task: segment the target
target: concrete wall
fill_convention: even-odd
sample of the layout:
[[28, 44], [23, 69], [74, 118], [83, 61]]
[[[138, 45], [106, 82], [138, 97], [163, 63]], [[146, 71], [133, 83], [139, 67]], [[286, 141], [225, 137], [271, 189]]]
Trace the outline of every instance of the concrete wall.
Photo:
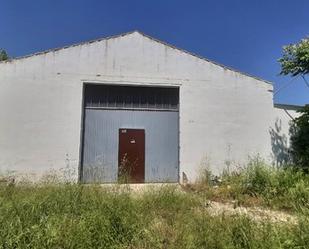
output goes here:
[[290, 125], [293, 119], [299, 116], [299, 113], [296, 111], [301, 108], [298, 106], [284, 105], [276, 104], [274, 107], [274, 120], [271, 128], [270, 129], [270, 133], [272, 149], [273, 163], [278, 166], [289, 162], [290, 158], [289, 148], [290, 146]]
[[151, 39], [137, 32], [133, 32], [127, 35], [66, 48], [0, 64], [0, 169], [32, 174], [45, 173], [49, 168], [59, 169], [69, 165], [77, 171], [79, 162], [80, 138], [82, 103], [82, 86], [84, 82], [92, 82], [106, 84], [176, 85], [180, 86], [180, 177], [183, 171], [191, 181], [198, 176], [201, 164], [208, 163], [214, 173], [218, 173], [230, 164], [244, 163], [250, 155], [259, 154], [271, 161], [271, 145], [269, 137], [269, 129], [273, 122], [273, 111], [272, 86], [268, 83], [225, 68]]

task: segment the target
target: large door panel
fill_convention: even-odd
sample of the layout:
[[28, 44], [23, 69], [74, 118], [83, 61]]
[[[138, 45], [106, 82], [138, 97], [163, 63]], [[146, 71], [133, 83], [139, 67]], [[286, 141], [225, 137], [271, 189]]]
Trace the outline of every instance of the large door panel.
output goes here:
[[[122, 174], [119, 169], [119, 163], [126, 154], [131, 166], [127, 165], [124, 169], [133, 182], [178, 182], [179, 173], [179, 88], [155, 87], [119, 86], [86, 84], [84, 94], [84, 109], [83, 140], [81, 160], [81, 180], [86, 183], [112, 183], [117, 182]], [[119, 132], [123, 129], [123, 133]]]

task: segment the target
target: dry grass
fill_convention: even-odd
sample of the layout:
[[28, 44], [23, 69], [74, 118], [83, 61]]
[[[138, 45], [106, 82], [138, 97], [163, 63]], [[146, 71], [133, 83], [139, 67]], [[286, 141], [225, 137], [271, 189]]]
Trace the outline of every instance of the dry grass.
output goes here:
[[[37, 184], [33, 184], [25, 182], [17, 185], [12, 182], [0, 184], [0, 249], [15, 248], [32, 248], [36, 249], [55, 248], [115, 248], [136, 248], [141, 249], [152, 248], [193, 248], [216, 248], [220, 249], [243, 248], [257, 249], [264, 248], [298, 248], [309, 248], [309, 188], [309, 176], [292, 170], [277, 170], [268, 167], [261, 162], [255, 161], [250, 164], [248, 168], [240, 172], [222, 175], [221, 181], [212, 181], [210, 172], [201, 176], [201, 180], [196, 184], [186, 186], [182, 192], [177, 186], [165, 185], [132, 194], [132, 189], [125, 185], [108, 186], [61, 183], [54, 179]], [[288, 210], [294, 213], [293, 220], [286, 220], [282, 222], [274, 222], [270, 216], [281, 215], [282, 213], [251, 208], [243, 209], [239, 206], [262, 206], [274, 209]]]
[[260, 248], [308, 248], [309, 240], [309, 219], [305, 216], [301, 216], [298, 224], [290, 223], [278, 224], [265, 220], [257, 221], [245, 215], [238, 213], [232, 213], [228, 215], [224, 212], [214, 216], [205, 204], [203, 196], [190, 193], [185, 193], [173, 186], [163, 186], [159, 188], [141, 192], [137, 195], [132, 195], [130, 188], [103, 188], [98, 185], [89, 186], [72, 184], [43, 184], [39, 185], [26, 184], [22, 185], [0, 186], [0, 248], [121, 248]]

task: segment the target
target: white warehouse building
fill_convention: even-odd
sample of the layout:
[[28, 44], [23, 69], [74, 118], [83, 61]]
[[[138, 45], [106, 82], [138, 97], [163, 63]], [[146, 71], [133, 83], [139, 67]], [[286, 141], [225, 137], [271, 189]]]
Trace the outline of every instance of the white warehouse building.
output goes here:
[[273, 86], [268, 82], [226, 67], [157, 40], [139, 32], [135, 31], [129, 33], [52, 50], [14, 59], [0, 63], [0, 174], [12, 173], [17, 176], [27, 175], [39, 177], [53, 170], [58, 172], [67, 167], [73, 168], [74, 178], [82, 182], [115, 182], [123, 175], [127, 174], [131, 182], [181, 182], [185, 180], [194, 181], [199, 176], [201, 168], [208, 167], [213, 173], [218, 174], [228, 167], [232, 170], [235, 165], [244, 165], [250, 156], [259, 155], [269, 162], [282, 163], [285, 159], [285, 154], [288, 143], [289, 115], [296, 115], [297, 107], [281, 105], [273, 106]]

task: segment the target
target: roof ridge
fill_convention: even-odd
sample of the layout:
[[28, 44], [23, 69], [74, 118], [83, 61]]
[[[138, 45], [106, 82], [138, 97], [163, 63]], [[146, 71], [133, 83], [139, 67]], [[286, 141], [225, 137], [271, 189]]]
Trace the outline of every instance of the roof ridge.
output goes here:
[[233, 68], [209, 59], [200, 55], [194, 53], [181, 48], [179, 48], [173, 45], [166, 42], [153, 37], [148, 35], [144, 33], [139, 31], [134, 31], [137, 32], [145, 37], [160, 43], [167, 46], [183, 52], [190, 55], [206, 61], [215, 65], [219, 66], [223, 68], [234, 72], [239, 73], [248, 77], [250, 77], [264, 82], [269, 84], [273, 85], [271, 81], [266, 80], [259, 77], [255, 76], [249, 74], [238, 70]]
[[96, 42], [102, 41], [103, 40], [107, 40], [111, 39], [125, 36], [136, 32], [140, 33], [139, 31], [135, 30], [133, 31], [126, 32], [116, 35], [115, 35], [104, 37], [94, 39], [86, 41], [75, 43], [72, 44], [45, 50], [38, 52], [37, 52], [22, 56], [20, 56], [3, 61], [0, 61], [0, 64], [22, 59], [28, 58], [34, 56], [45, 54], [51, 52], [58, 51], [60, 50], [78, 46], [86, 44], [90, 44]]
[[0, 64], [2, 64], [21, 59], [23, 59], [38, 55], [46, 54], [46, 53], [58, 51], [64, 49], [91, 43], [98, 42], [103, 40], [107, 40], [111, 39], [125, 36], [130, 34], [137, 33], [147, 38], [157, 42], [164, 45], [180, 51], [200, 59], [221, 67], [223, 68], [246, 76], [272, 85], [272, 82], [263, 79], [238, 70], [231, 67], [226, 66], [222, 64], [211, 60], [207, 58], [202, 56], [186, 50], [175, 46], [166, 42], [153, 37], [142, 32], [138, 30], [135, 30], [127, 32], [116, 35], [99, 38], [70, 45], [68, 45], [61, 47], [50, 49], [39, 52], [34, 53], [27, 55], [14, 58], [4, 61], [0, 61]]

